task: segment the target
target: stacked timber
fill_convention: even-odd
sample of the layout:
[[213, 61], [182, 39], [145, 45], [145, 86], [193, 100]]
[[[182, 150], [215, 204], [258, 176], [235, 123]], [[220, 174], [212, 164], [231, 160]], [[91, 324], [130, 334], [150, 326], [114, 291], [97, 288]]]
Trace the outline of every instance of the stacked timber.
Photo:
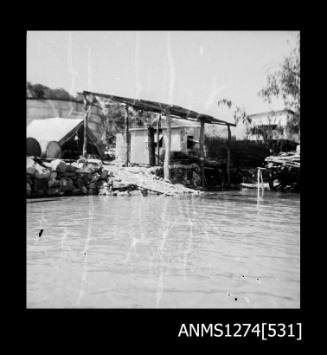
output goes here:
[[267, 171], [268, 175], [269, 186], [271, 190], [285, 191], [289, 191], [300, 192], [300, 153], [282, 153], [274, 156], [270, 156], [265, 159], [265, 167]]
[[162, 168], [156, 167], [149, 168], [137, 167], [104, 166], [100, 160], [94, 159], [81, 159], [75, 162], [69, 163], [59, 159], [55, 159], [49, 162], [43, 161], [39, 158], [27, 157], [26, 180], [26, 194], [27, 198], [53, 196], [76, 195], [94, 195], [117, 196], [159, 194], [170, 196], [187, 193], [199, 193], [197, 191], [187, 188], [180, 184], [173, 184], [160, 177], [162, 173]]
[[276, 156], [270, 156], [265, 159], [265, 162], [267, 162], [267, 167], [281, 167], [279, 166], [291, 167], [300, 168], [300, 154], [298, 153], [282, 153]]

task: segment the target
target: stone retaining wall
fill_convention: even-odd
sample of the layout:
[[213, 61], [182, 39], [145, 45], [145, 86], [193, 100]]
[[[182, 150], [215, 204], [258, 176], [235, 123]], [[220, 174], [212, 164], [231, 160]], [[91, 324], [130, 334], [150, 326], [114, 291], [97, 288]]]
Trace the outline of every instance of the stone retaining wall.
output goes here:
[[[197, 191], [187, 188], [180, 183], [173, 184], [165, 181], [162, 177], [162, 167], [147, 168], [141, 167], [121, 167], [113, 165], [104, 165], [100, 160], [94, 159], [81, 159], [75, 162], [69, 163], [59, 159], [49, 162], [41, 161], [39, 158], [27, 157], [26, 178], [26, 197], [31, 198], [54, 196], [85, 195], [90, 194], [119, 196], [120, 195], [135, 195], [160, 194], [173, 195], [183, 193], [199, 193]], [[176, 173], [172, 173], [173, 181], [180, 182], [175, 176], [180, 176], [180, 168]]]

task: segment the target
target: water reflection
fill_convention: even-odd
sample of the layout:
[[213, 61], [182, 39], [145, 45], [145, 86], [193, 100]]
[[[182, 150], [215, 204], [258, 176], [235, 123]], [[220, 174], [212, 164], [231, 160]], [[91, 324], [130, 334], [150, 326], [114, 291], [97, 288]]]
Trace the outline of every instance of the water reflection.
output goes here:
[[[27, 204], [27, 307], [128, 307], [165, 308], [204, 307], [208, 308], [287, 307], [299, 307], [299, 215], [300, 203], [298, 195], [273, 193], [260, 189], [211, 193], [205, 196], [172, 198], [161, 196], [115, 197], [93, 196], [64, 198], [59, 201]], [[42, 238], [36, 238], [38, 231], [44, 229]]]

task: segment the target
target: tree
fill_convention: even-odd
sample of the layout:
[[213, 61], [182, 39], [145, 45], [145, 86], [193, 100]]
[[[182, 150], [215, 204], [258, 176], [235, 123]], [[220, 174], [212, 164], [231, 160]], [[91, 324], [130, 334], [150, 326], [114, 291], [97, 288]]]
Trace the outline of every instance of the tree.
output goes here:
[[267, 74], [266, 83], [265, 87], [259, 91], [259, 95], [267, 102], [270, 103], [273, 98], [282, 98], [286, 108], [293, 110], [295, 114], [292, 119], [288, 122], [288, 128], [293, 132], [299, 132], [300, 114], [300, 35], [298, 34], [295, 46], [279, 65], [275, 71]]
[[35, 98], [40, 99], [55, 99], [70, 100], [74, 100], [74, 97], [70, 95], [67, 91], [61, 88], [52, 89], [44, 85], [40, 84], [33, 84], [27, 81], [26, 86], [26, 93], [27, 97]]
[[115, 141], [115, 137], [118, 132], [122, 132], [125, 124], [125, 114], [126, 116], [125, 106], [119, 103], [112, 102], [111, 100], [107, 100], [99, 98], [97, 98], [97, 102], [100, 106], [101, 110], [99, 110], [98, 114], [101, 119], [102, 123], [104, 127], [104, 132], [103, 141], [107, 144], [112, 145]]
[[229, 99], [223, 98], [223, 99], [217, 101], [218, 106], [227, 106], [228, 108], [233, 110], [233, 117], [235, 121], [236, 125], [237, 124], [240, 122], [244, 123], [242, 124], [246, 124], [250, 123], [250, 120], [244, 108], [242, 108], [234, 103]]
[[[98, 113], [104, 127], [104, 135], [103, 140], [106, 144], [110, 145], [114, 144], [116, 135], [117, 133], [121, 133], [125, 130], [126, 106], [118, 102], [100, 97], [97, 97], [97, 104], [100, 109]], [[156, 114], [146, 111], [136, 109], [130, 106], [128, 108], [129, 128], [141, 127], [145, 127], [152, 124]]]

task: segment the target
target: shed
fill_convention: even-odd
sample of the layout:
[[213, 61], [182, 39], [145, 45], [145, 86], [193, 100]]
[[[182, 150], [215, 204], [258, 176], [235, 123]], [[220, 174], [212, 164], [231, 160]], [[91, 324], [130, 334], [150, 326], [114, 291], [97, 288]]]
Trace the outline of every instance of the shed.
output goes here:
[[[27, 137], [36, 139], [39, 143], [41, 147], [42, 156], [49, 157], [76, 158], [82, 154], [83, 140], [84, 123], [82, 118], [69, 119], [65, 118], [55, 117], [56, 118], [40, 119], [33, 120], [27, 127]], [[103, 150], [101, 144], [89, 128], [87, 129], [88, 144], [88, 153], [103, 156]], [[56, 142], [61, 147], [61, 152], [54, 153], [53, 147]]]
[[[196, 121], [200, 123], [200, 136], [199, 143], [201, 176], [202, 186], [205, 187], [204, 166], [204, 132], [206, 123], [212, 124], [223, 125], [227, 126], [228, 130], [227, 157], [227, 164], [228, 184], [230, 184], [230, 156], [231, 126], [236, 126], [236, 124], [217, 119], [209, 115], [200, 113], [180, 106], [147, 100], [122, 97], [87, 91], [83, 91], [83, 95], [86, 111], [90, 110], [95, 102], [102, 99], [121, 103], [126, 107], [125, 126], [125, 143], [126, 147], [125, 152], [125, 164], [128, 165], [130, 161], [129, 157], [130, 149], [130, 140], [128, 107], [130, 106], [137, 110], [159, 113], [157, 134], [159, 135], [161, 123], [161, 117], [165, 115], [167, 126], [165, 137], [167, 143], [166, 146], [164, 160], [164, 178], [170, 180], [171, 140], [171, 124], [173, 116], [182, 119], [192, 121]], [[149, 161], [151, 166], [155, 166], [154, 132], [154, 128], [149, 126], [148, 131]], [[158, 138], [157, 159], [160, 156], [159, 147], [160, 138]], [[87, 113], [84, 120], [87, 122]]]
[[[171, 152], [182, 152], [186, 154], [191, 154], [195, 149], [199, 149], [200, 132], [201, 126], [198, 122], [194, 122], [178, 119], [172, 119], [171, 126]], [[150, 165], [149, 156], [149, 140], [148, 127], [129, 128], [130, 137], [129, 154], [131, 164]], [[160, 157], [164, 157], [165, 148], [167, 143], [166, 126], [166, 119], [162, 117], [161, 128], [158, 136], [157, 132], [157, 123], [155, 120], [150, 127], [152, 127], [154, 132], [154, 145], [157, 149], [157, 141], [159, 136], [159, 153]], [[124, 136], [120, 134], [116, 136], [116, 158], [120, 160], [124, 161], [126, 154], [125, 149], [126, 146]]]

